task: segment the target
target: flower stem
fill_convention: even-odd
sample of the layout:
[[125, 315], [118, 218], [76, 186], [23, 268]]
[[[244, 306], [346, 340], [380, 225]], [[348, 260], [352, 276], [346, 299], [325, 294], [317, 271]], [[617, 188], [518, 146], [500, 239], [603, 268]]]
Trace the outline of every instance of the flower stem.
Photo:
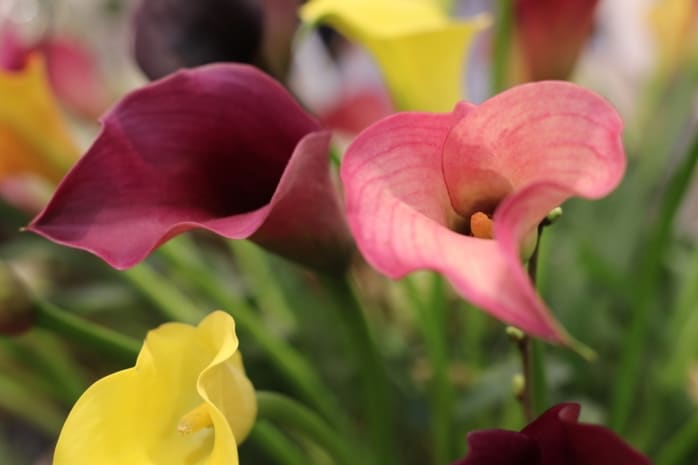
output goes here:
[[146, 263], [142, 263], [137, 266], [128, 270], [119, 273], [125, 278], [157, 307], [166, 318], [176, 321], [192, 324], [198, 323], [203, 317], [205, 313], [177, 288], [168, 282]]
[[672, 233], [674, 220], [692, 179], [698, 158], [698, 135], [696, 135], [688, 152], [679, 166], [677, 166], [669, 182], [659, 210], [659, 217], [655, 222], [645, 246], [642, 250], [642, 257], [639, 276], [634, 287], [638, 290], [633, 301], [633, 316], [625, 336], [618, 375], [613, 387], [610, 417], [610, 427], [616, 431], [622, 432], [626, 425], [634, 402], [642, 366], [642, 360], [650, 324], [656, 288], [659, 281], [657, 276], [661, 270], [661, 264]]
[[355, 364], [360, 371], [363, 399], [363, 404], [366, 409], [367, 419], [373, 447], [380, 465], [388, 465], [396, 463], [397, 458], [393, 419], [393, 409], [388, 390], [389, 385], [386, 371], [376, 345], [373, 339], [363, 310], [349, 282], [349, 276], [323, 276], [322, 279], [327, 289], [331, 291], [338, 306], [337, 310], [347, 336], [347, 342], [350, 346], [349, 352], [354, 356]]
[[[521, 358], [522, 372], [524, 382], [521, 391], [516, 394], [528, 423], [544, 410], [546, 403], [546, 378], [542, 345], [537, 341], [532, 340], [528, 335], [518, 330], [508, 332], [515, 341]], [[537, 280], [538, 261], [544, 223], [538, 225], [538, 236], [536, 245], [528, 263], [528, 270], [529, 278], [535, 288]]]
[[324, 448], [337, 465], [357, 465], [357, 454], [350, 453], [350, 449], [338, 434], [320, 417], [297, 401], [277, 393], [262, 391], [257, 391], [258, 418], [276, 422], [294, 429]]
[[258, 420], [251, 431], [248, 440], [258, 445], [266, 454], [275, 459], [279, 464], [288, 465], [308, 465], [308, 458], [299, 450], [298, 446], [291, 441], [280, 431], [273, 425], [267, 421], [262, 420]]
[[688, 463], [690, 454], [695, 450], [698, 439], [698, 413], [694, 413], [682, 427], [667, 441], [657, 457], [656, 465], [679, 465], [684, 463]]
[[35, 325], [59, 334], [88, 347], [99, 351], [118, 361], [128, 365], [133, 364], [140, 350], [141, 342], [109, 329], [95, 324], [75, 316], [66, 311], [62, 310], [50, 303], [36, 298], [35, 302], [36, 310]]
[[452, 451], [452, 418], [454, 398], [454, 392], [448, 376], [448, 353], [445, 336], [446, 330], [446, 311], [444, 285], [444, 279], [439, 275], [433, 272], [431, 295], [428, 302], [424, 302], [412, 279], [408, 278], [404, 280], [407, 292], [423, 334], [432, 371], [432, 377], [430, 381], [430, 400], [432, 411], [432, 423], [431, 428], [433, 447], [433, 464], [446, 464], [453, 460]]

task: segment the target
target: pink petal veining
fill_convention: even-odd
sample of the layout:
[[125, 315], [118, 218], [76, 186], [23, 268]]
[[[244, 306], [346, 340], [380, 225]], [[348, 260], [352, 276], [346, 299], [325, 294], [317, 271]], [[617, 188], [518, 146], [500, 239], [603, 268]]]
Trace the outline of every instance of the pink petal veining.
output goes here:
[[[606, 194], [618, 184], [626, 163], [620, 140], [621, 123], [614, 110], [599, 97], [572, 84], [547, 82], [521, 86], [499, 95], [479, 106], [461, 104], [450, 114], [402, 113], [382, 120], [361, 133], [348, 149], [342, 168], [348, 219], [358, 245], [368, 262], [388, 276], [396, 278], [418, 269], [430, 269], [443, 273], [463, 296], [501, 320], [518, 326], [529, 333], [551, 341], [569, 342], [568, 337], [537, 294], [520, 261], [520, 246], [551, 209], [573, 195], [595, 198]], [[459, 233], [471, 214], [479, 208], [494, 212], [495, 240], [473, 238]]]

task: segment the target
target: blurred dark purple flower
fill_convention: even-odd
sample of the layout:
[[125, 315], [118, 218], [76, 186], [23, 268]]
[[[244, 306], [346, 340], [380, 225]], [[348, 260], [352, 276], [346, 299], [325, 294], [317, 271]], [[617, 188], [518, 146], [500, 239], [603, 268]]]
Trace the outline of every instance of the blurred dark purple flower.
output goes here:
[[452, 465], [651, 465], [649, 459], [625, 444], [621, 438], [607, 428], [598, 425], [578, 423], [580, 405], [572, 403], [565, 403], [552, 407], [519, 432], [500, 430], [485, 430], [473, 432], [468, 435], [470, 454]]
[[285, 75], [288, 64], [291, 39], [298, 23], [296, 15], [298, 0], [142, 0], [136, 11], [134, 20], [135, 32], [134, 44], [136, 61], [149, 78], [157, 79], [177, 70], [215, 62], [236, 62], [252, 64], [280, 78]]

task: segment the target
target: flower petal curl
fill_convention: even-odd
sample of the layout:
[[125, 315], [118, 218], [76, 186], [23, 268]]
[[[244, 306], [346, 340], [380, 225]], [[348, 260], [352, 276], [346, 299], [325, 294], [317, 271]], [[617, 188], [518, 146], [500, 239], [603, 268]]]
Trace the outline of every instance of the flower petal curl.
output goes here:
[[403, 110], [448, 111], [463, 95], [462, 85], [467, 54], [475, 35], [489, 25], [489, 18], [483, 15], [467, 20], [452, 20], [433, 1], [417, 0], [311, 0], [300, 9], [301, 16], [306, 22], [315, 23], [322, 22], [334, 27], [341, 33], [368, 49], [381, 69], [396, 106]]
[[[361, 133], [347, 151], [342, 168], [342, 179], [345, 185], [347, 216], [359, 248], [369, 263], [390, 277], [397, 278], [415, 270], [428, 269], [443, 273], [464, 297], [500, 319], [546, 340], [572, 345], [573, 341], [554, 319], [536, 292], [520, 261], [522, 244], [551, 209], [573, 195], [595, 198], [604, 195], [617, 185], [626, 166], [620, 139], [620, 121], [610, 106], [593, 94], [574, 85], [561, 83], [537, 83], [513, 89], [478, 106], [460, 104], [452, 114], [403, 113], [382, 120]], [[495, 241], [459, 235], [473, 210], [484, 198], [494, 210]]]
[[[237, 353], [238, 341], [235, 335], [233, 318], [218, 310], [209, 315], [196, 327], [178, 323], [169, 323], [149, 332], [135, 367], [117, 372], [98, 381], [89, 388], [77, 402], [67, 419], [58, 441], [54, 458], [54, 465], [85, 465], [95, 463], [110, 465], [129, 463], [135, 465], [163, 465], [171, 463], [188, 463], [194, 465], [238, 464], [237, 446], [250, 430], [256, 415], [256, 403], [252, 386], [242, 370]], [[213, 435], [207, 429], [184, 436], [176, 429], [180, 418], [203, 402], [207, 405], [214, 429]], [[239, 405], [240, 417], [228, 417], [226, 408], [231, 402]], [[235, 376], [226, 378], [227, 386], [220, 386], [220, 372], [237, 372]], [[228, 398], [222, 401], [220, 394], [226, 388]]]
[[102, 131], [94, 144], [62, 182], [52, 200], [27, 228], [56, 242], [92, 252], [119, 269], [127, 268], [141, 261], [155, 248], [175, 235], [193, 228], [207, 229], [228, 238], [251, 238], [285, 256], [318, 267], [340, 267], [348, 257], [349, 239], [328, 168], [329, 136], [276, 81], [248, 65], [218, 64], [178, 72], [130, 94], [104, 117]]

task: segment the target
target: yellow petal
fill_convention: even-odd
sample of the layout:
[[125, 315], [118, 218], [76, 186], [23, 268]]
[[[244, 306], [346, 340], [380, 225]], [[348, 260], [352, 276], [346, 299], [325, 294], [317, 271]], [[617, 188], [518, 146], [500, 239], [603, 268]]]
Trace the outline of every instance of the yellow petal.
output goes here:
[[[134, 367], [113, 374], [96, 382], [80, 398], [67, 418], [56, 447], [53, 465], [168, 465], [175, 464], [198, 465], [238, 465], [237, 445], [249, 431], [256, 415], [254, 388], [245, 376], [237, 350], [238, 342], [234, 330], [234, 321], [228, 314], [218, 311], [209, 315], [196, 327], [178, 323], [165, 324], [149, 333]], [[189, 434], [183, 434], [177, 429], [181, 419], [203, 403], [207, 409], [213, 427], [203, 427]]]
[[403, 110], [450, 111], [464, 96], [463, 88], [467, 55], [475, 34], [489, 25], [489, 18], [483, 15], [467, 20], [454, 20], [445, 15], [438, 2], [431, 0], [312, 0], [302, 7], [300, 13], [304, 21], [315, 23], [327, 23], [350, 39], [363, 45], [373, 56], [378, 63], [396, 106]]
[[695, 0], [663, 0], [656, 3], [650, 14], [650, 19], [657, 42], [659, 65], [661, 71], [668, 72], [675, 71], [682, 61], [687, 59], [696, 48], [698, 36], [696, 28], [698, 24], [698, 7]]
[[53, 181], [58, 181], [79, 156], [77, 149], [71, 140], [56, 103], [50, 91], [42, 59], [37, 55], [31, 55], [25, 68], [20, 71], [0, 71], [0, 180], [11, 176], [34, 173]]

